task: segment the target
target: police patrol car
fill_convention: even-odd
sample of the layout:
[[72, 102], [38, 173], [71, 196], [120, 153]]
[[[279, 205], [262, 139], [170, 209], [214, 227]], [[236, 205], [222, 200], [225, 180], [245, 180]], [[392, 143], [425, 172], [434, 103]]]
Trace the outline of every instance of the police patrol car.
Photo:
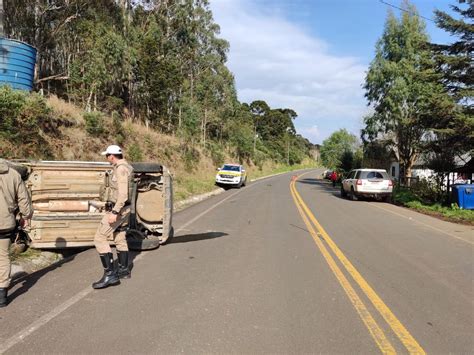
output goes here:
[[218, 168], [218, 172], [215, 179], [216, 185], [224, 187], [230, 187], [234, 186], [239, 188], [246, 185], [247, 175], [245, 170], [242, 165], [236, 164], [225, 164], [220, 168]]

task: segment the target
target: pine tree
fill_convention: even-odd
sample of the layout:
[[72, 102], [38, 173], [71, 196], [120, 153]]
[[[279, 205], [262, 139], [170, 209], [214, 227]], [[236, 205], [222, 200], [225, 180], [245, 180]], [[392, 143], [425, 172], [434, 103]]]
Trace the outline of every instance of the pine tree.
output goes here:
[[437, 53], [437, 58], [440, 70], [443, 74], [446, 87], [455, 97], [458, 102], [463, 102], [472, 114], [473, 102], [470, 98], [474, 97], [474, 67], [473, 63], [474, 43], [474, 2], [463, 0], [458, 0], [458, 4], [466, 4], [467, 8], [463, 9], [458, 6], [452, 5], [453, 11], [461, 16], [458, 20], [447, 13], [437, 10], [435, 12], [437, 26], [459, 39], [455, 42], [450, 44], [433, 44], [433, 48]]
[[451, 98], [451, 101], [445, 97], [434, 101], [433, 105], [436, 109], [430, 120], [430, 126], [433, 132], [433, 138], [429, 145], [433, 153], [431, 159], [431, 167], [438, 172], [449, 172], [454, 166], [454, 158], [474, 149], [474, 105], [473, 101], [474, 95], [474, 65], [473, 61], [474, 43], [474, 25], [472, 21], [474, 17], [474, 5], [471, 1], [458, 0], [458, 4], [466, 4], [466, 9], [454, 5], [450, 6], [456, 14], [460, 15], [460, 18], [455, 18], [445, 12], [436, 9], [435, 13], [437, 25], [459, 39], [452, 44], [432, 44], [431, 46], [435, 53], [440, 81]]

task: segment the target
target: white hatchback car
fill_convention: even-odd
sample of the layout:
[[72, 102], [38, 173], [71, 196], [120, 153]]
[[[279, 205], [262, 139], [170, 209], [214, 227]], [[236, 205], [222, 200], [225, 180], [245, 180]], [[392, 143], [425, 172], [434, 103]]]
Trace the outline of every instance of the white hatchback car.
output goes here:
[[345, 179], [343, 179], [341, 187], [341, 196], [344, 197], [349, 196], [352, 200], [356, 200], [359, 197], [367, 197], [380, 198], [387, 203], [391, 200], [393, 189], [393, 182], [386, 171], [382, 169], [355, 169], [350, 172]]

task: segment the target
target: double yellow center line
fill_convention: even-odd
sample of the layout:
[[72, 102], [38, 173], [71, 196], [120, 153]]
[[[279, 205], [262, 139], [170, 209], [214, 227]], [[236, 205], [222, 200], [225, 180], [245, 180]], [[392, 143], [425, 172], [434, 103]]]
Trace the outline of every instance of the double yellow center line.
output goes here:
[[315, 218], [305, 203], [296, 189], [295, 184], [298, 179], [293, 179], [290, 185], [290, 190], [298, 210], [312, 237], [326, 261], [349, 298], [371, 335], [382, 352], [386, 354], [395, 354], [396, 352], [394, 348], [361, 299], [338, 265], [326, 246], [322, 241], [323, 239], [334, 255], [339, 261], [347, 272], [364, 293], [406, 348], [410, 354], [425, 354], [424, 350], [386, 305], [346, 257]]

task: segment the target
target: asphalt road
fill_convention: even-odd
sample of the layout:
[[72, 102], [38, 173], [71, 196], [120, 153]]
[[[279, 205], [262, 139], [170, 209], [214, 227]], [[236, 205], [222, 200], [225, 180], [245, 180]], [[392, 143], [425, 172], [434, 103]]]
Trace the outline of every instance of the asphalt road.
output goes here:
[[10, 292], [12, 300], [9, 306], [0, 310], [0, 353], [22, 354], [33, 353], [366, 353], [388, 352], [473, 353], [474, 314], [473, 279], [474, 234], [471, 227], [453, 225], [381, 202], [344, 200], [329, 183], [319, 179], [321, 171], [310, 171], [290, 185], [292, 173], [254, 182], [239, 190], [230, 190], [178, 213], [173, 217], [176, 236], [170, 244], [153, 251], [135, 254], [132, 279], [123, 281], [121, 285], [103, 290], [92, 290], [90, 284], [101, 276], [100, 263], [94, 249], [81, 253], [63, 263], [16, 281]]

